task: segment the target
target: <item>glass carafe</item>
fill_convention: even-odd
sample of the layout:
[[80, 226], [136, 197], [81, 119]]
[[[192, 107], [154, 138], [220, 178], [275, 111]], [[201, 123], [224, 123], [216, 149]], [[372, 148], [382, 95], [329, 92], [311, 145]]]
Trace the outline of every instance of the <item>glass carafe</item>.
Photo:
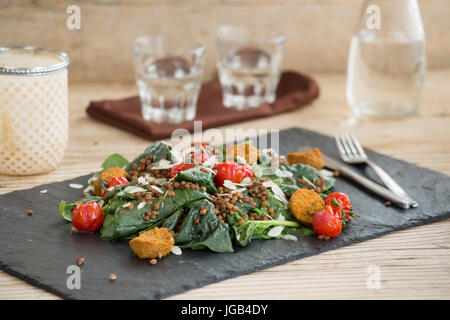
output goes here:
[[352, 38], [348, 62], [347, 79], [347, 102], [357, 115], [373, 117], [400, 117], [414, 114], [419, 107], [421, 90], [423, 86], [426, 70], [425, 36], [418, 4], [416, 0], [365, 0], [355, 34]]

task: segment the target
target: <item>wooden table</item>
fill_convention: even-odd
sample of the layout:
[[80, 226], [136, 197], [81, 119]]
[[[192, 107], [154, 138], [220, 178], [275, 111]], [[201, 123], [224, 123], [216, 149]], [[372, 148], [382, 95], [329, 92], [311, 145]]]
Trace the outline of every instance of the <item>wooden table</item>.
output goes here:
[[[371, 298], [380, 299], [425, 298], [450, 299], [450, 220], [440, 222], [414, 228], [335, 250], [268, 269], [214, 284], [171, 297], [170, 299], [299, 299], [325, 298], [330, 299], [346, 299]], [[450, 97], [448, 93], [450, 70], [429, 72], [424, 92], [423, 104], [418, 115], [406, 119], [369, 121], [356, 120], [351, 115], [345, 99], [345, 74], [319, 74], [315, 75], [321, 87], [321, 96], [314, 104], [288, 114], [236, 124], [227, 128], [286, 128], [296, 126], [304, 127], [328, 134], [351, 131], [357, 135], [364, 145], [377, 151], [450, 175]], [[119, 152], [129, 159], [139, 154], [150, 142], [88, 118], [84, 110], [90, 100], [96, 99], [125, 97], [136, 93], [135, 85], [93, 84], [73, 84], [70, 89], [70, 141], [64, 161], [56, 170], [48, 174], [28, 177], [14, 177], [0, 176], [0, 194], [46, 183], [68, 179], [98, 170], [100, 163], [110, 153]], [[57, 297], [5, 273], [0, 271], [0, 299], [53, 299]], [[379, 267], [381, 279], [381, 289], [369, 289], [367, 285], [373, 266]]]

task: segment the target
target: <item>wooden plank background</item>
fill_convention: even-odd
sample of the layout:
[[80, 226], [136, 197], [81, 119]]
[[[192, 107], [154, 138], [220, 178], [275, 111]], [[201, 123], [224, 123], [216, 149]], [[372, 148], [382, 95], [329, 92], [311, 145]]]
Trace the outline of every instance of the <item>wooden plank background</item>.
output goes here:
[[[261, 23], [285, 30], [287, 34], [284, 67], [311, 73], [320, 72], [345, 72], [350, 39], [363, 2], [362, 0], [83, 0], [1, 0], [0, 5], [0, 45], [35, 45], [63, 50], [68, 52], [72, 60], [69, 74], [72, 81], [80, 82], [91, 81], [112, 81], [133, 82], [132, 43], [137, 36], [155, 33], [196, 36], [204, 42], [207, 48], [205, 80], [211, 79], [215, 74], [214, 32], [218, 26], [229, 23]], [[419, 0], [427, 38], [427, 52], [430, 69], [450, 67], [450, 0]], [[66, 8], [72, 4], [78, 5], [81, 10], [81, 30], [69, 30], [66, 26], [67, 13]]]

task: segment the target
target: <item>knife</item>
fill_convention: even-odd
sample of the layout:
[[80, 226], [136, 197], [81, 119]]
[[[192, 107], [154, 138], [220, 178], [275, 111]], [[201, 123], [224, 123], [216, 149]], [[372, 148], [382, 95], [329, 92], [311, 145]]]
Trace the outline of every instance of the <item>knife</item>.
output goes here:
[[[367, 178], [346, 166], [341, 164], [332, 158], [326, 155], [322, 152], [325, 167], [337, 171], [341, 175], [354, 181], [365, 187], [369, 190], [378, 195], [390, 201], [399, 207], [404, 209], [408, 209], [416, 206], [415, 202], [412, 202], [408, 199], [400, 195], [395, 194], [390, 190]], [[308, 151], [313, 148], [305, 146], [298, 149], [299, 152], [303, 152]]]

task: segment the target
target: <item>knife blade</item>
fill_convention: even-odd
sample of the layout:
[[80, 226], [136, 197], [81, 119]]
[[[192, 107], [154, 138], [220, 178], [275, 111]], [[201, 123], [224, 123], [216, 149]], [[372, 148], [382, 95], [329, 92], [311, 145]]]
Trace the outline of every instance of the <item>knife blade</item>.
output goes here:
[[[394, 193], [390, 190], [367, 178], [346, 166], [340, 163], [334, 159], [321, 152], [324, 161], [325, 167], [337, 171], [341, 175], [345, 177], [353, 180], [363, 186], [367, 189], [380, 196], [390, 201], [394, 204], [404, 209], [408, 209], [415, 206], [415, 203], [413, 203], [408, 199], [400, 195]], [[298, 151], [301, 152], [310, 151], [313, 147], [306, 146], [298, 147]]]

